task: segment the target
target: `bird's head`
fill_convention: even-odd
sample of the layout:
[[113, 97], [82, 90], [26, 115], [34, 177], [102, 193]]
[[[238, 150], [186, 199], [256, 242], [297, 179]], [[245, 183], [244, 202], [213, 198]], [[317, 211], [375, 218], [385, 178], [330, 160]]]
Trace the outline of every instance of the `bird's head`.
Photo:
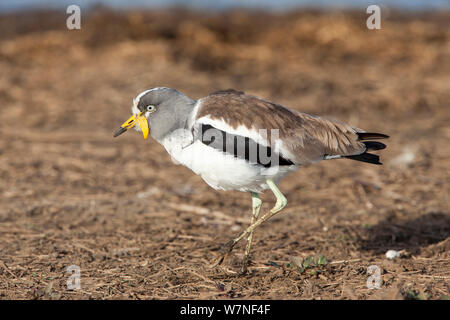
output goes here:
[[133, 115], [126, 121], [122, 124], [120, 128], [115, 131], [114, 136], [115, 137], [134, 127], [138, 131], [142, 131], [145, 140], [149, 133], [157, 140], [161, 140], [167, 134], [175, 130], [184, 126], [195, 103], [195, 101], [189, 98], [180, 92], [174, 89], [162, 87], [157, 87], [142, 92], [133, 99], [133, 105], [131, 109]]

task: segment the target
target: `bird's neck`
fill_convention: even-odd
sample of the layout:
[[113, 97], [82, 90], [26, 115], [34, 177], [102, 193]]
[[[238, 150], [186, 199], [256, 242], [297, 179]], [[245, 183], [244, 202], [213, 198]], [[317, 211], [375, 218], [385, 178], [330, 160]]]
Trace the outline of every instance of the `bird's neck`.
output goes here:
[[193, 113], [194, 112], [197, 101], [190, 98], [186, 96], [186, 100], [185, 103], [181, 104], [179, 108], [180, 108], [179, 112], [177, 112], [178, 126], [178, 128], [182, 128], [187, 129], [192, 125], [192, 121]]
[[[154, 139], [161, 143], [169, 135], [178, 130], [189, 130], [192, 123], [193, 112], [195, 109], [196, 101], [184, 95], [179, 97], [174, 101], [168, 101], [166, 106], [160, 106], [160, 112], [164, 112], [164, 115], [159, 118], [149, 118], [150, 124], [150, 128], [159, 128], [156, 130], [150, 130], [150, 133]], [[161, 121], [161, 119], [165, 119], [167, 121]]]

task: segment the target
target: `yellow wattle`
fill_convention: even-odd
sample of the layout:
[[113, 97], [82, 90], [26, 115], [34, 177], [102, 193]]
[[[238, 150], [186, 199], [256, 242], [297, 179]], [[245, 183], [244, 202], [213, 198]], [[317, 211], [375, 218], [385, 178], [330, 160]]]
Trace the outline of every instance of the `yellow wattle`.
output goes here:
[[140, 128], [142, 131], [145, 140], [146, 139], [147, 139], [149, 132], [149, 127], [148, 122], [145, 116], [141, 115], [140, 114], [137, 118], [138, 123]]

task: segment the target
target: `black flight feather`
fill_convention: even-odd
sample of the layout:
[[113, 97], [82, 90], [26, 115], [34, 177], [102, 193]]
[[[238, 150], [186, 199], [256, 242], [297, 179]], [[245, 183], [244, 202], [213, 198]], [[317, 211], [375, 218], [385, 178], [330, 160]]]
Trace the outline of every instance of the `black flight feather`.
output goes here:
[[365, 152], [365, 153], [358, 155], [347, 156], [343, 157], [345, 158], [358, 161], [365, 162], [373, 164], [381, 165], [383, 163], [379, 162], [379, 156], [377, 155]]

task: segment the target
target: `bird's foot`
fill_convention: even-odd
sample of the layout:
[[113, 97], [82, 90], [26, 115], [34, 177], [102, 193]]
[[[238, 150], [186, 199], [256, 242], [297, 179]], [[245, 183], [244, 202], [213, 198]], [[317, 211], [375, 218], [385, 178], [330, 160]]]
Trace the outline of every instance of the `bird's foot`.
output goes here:
[[239, 276], [245, 276], [248, 272], [248, 261], [247, 257], [244, 257], [244, 261], [243, 259], [242, 264], [239, 274]]
[[232, 250], [233, 249], [235, 244], [236, 244], [235, 240], [230, 240], [221, 247], [219, 251], [219, 255], [214, 261], [211, 267], [215, 267], [222, 264], [225, 259]]

